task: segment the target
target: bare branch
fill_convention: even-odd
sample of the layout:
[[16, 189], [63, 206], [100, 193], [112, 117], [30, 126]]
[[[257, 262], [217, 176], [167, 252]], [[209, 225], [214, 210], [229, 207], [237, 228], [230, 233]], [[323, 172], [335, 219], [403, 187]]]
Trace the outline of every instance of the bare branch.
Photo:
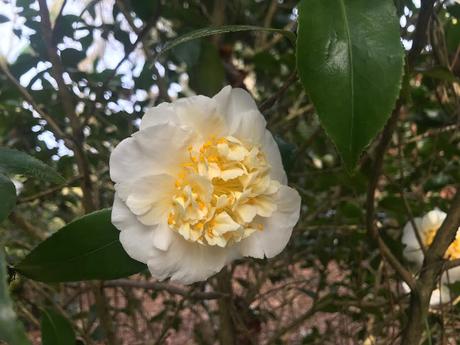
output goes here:
[[366, 205], [366, 223], [369, 234], [377, 241], [381, 254], [398, 274], [406, 283], [409, 287], [414, 288], [415, 286], [415, 280], [412, 275], [394, 255], [381, 237], [374, 220], [375, 214], [375, 193], [382, 169], [384, 155], [391, 141], [392, 135], [396, 127], [397, 122], [400, 110], [400, 105], [399, 102], [392, 114], [383, 131], [379, 142], [376, 148], [374, 163], [372, 169], [372, 175], [369, 180]]
[[18, 213], [14, 212], [13, 212], [8, 216], [9, 220], [22, 229], [28, 234], [33, 237], [39, 240], [43, 240], [47, 237], [46, 236], [43, 231], [32, 224], [25, 219], [21, 217]]
[[431, 294], [436, 285], [436, 283], [439, 279], [445, 266], [444, 254], [449, 246], [455, 238], [457, 230], [460, 225], [460, 191], [457, 191], [456, 195], [448, 212], [447, 216], [437, 233], [431, 245], [428, 249], [422, 267], [420, 276], [417, 281], [416, 288], [412, 290], [410, 305], [408, 312], [408, 323], [404, 331], [402, 339], [402, 344], [413, 345], [418, 345], [422, 335], [425, 321], [427, 316]]
[[41, 22], [42, 33], [48, 57], [52, 65], [51, 72], [52, 77], [55, 79], [58, 86], [58, 90], [66, 115], [69, 119], [71, 125], [74, 145], [73, 149], [76, 161], [79, 171], [83, 177], [81, 185], [83, 193], [83, 203], [86, 213], [90, 212], [96, 209], [92, 194], [92, 183], [90, 177], [90, 169], [83, 148], [84, 137], [80, 121], [75, 111], [75, 103], [74, 96], [69, 89], [66, 84], [63, 77], [64, 73], [64, 69], [60, 58], [57, 52], [57, 48], [54, 43], [53, 32], [51, 25], [49, 13], [46, 0], [39, 0], [39, 7]]
[[219, 292], [195, 292], [191, 290], [182, 288], [172, 285], [165, 283], [160, 282], [144, 281], [139, 281], [127, 279], [118, 279], [120, 280], [105, 281], [103, 287], [127, 287], [144, 289], [153, 290], [166, 291], [170, 293], [178, 295], [191, 299], [209, 300], [222, 298], [227, 297], [227, 295]]
[[65, 141], [68, 146], [73, 147], [74, 143], [70, 139], [64, 132], [53, 118], [43, 110], [43, 108], [37, 104], [27, 89], [22, 86], [19, 82], [11, 73], [5, 61], [0, 61], [0, 67], [1, 69], [8, 79], [16, 88], [21, 94], [24, 98], [26, 102], [30, 104], [35, 111], [48, 123], [56, 137], [57, 137]]

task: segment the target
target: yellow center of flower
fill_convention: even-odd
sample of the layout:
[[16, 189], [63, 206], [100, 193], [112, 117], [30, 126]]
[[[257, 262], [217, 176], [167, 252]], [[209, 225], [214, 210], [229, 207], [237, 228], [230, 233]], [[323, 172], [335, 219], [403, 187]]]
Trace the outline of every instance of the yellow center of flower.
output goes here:
[[189, 155], [189, 161], [184, 163], [175, 183], [176, 188], [168, 218], [170, 228], [182, 235], [186, 240], [206, 245], [225, 247], [240, 241], [257, 231], [264, 230], [263, 221], [265, 217], [270, 217], [277, 207], [273, 197], [280, 187], [280, 183], [270, 178], [270, 168], [265, 156], [258, 147], [247, 145], [232, 136], [218, 138], [213, 137], [206, 142], [188, 147]]
[[[460, 235], [457, 235], [455, 239], [450, 245], [446, 251], [444, 255], [444, 259], [450, 260], [459, 259], [460, 257]], [[436, 229], [431, 229], [425, 232], [425, 233], [423, 241], [425, 246], [427, 247], [431, 245], [438, 230], [438, 228], [434, 228]]]

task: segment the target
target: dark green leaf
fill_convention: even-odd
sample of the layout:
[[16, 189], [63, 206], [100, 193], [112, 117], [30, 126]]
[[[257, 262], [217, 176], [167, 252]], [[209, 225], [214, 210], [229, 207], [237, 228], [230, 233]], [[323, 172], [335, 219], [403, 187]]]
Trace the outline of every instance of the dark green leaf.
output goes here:
[[320, 120], [337, 147], [348, 170], [354, 168], [362, 151], [383, 127], [392, 110], [400, 88], [403, 66], [403, 50], [400, 42], [398, 21], [392, 0], [303, 0], [299, 6], [299, 18], [297, 48], [297, 65], [302, 83], [309, 94], [316, 108]]
[[201, 46], [200, 41], [191, 41], [177, 46], [172, 49], [172, 55], [177, 59], [179, 63], [185, 63], [188, 67], [193, 66], [198, 62], [200, 57], [201, 51]]
[[10, 19], [4, 15], [1, 15], [0, 13], [0, 24], [5, 23], [9, 21], [10, 21]]
[[7, 280], [7, 276], [5, 255], [2, 247], [0, 247], [0, 340], [12, 345], [31, 345], [25, 334], [23, 326], [17, 321], [11, 300], [9, 296]]
[[65, 317], [58, 313], [50, 309], [42, 310], [41, 327], [42, 345], [75, 345], [76, 340], [74, 331], [69, 321]]
[[10, 213], [14, 207], [16, 203], [16, 190], [14, 185], [9, 178], [0, 173], [0, 222], [2, 222]]
[[447, 11], [454, 17], [458, 19], [460, 19], [460, 4], [453, 4], [449, 6], [447, 6]]
[[446, 81], [451, 82], [459, 82], [460, 80], [460, 79], [455, 76], [447, 67], [440, 66], [436, 66], [428, 69], [417, 69], [415, 70], [421, 73], [425, 76], [432, 78]]
[[209, 42], [203, 41], [201, 47], [200, 56], [198, 62], [189, 71], [190, 81], [190, 85], [198, 94], [202, 94], [208, 96], [212, 96], [218, 92], [223, 86], [225, 75], [225, 70], [216, 47]]
[[52, 182], [58, 184], [64, 182], [64, 179], [53, 169], [42, 162], [27, 154], [13, 149], [4, 148], [0, 147], [0, 171], [9, 174], [19, 174], [37, 178], [46, 181]]
[[17, 271], [30, 278], [38, 281], [51, 282], [78, 281], [96, 279], [114, 279], [128, 276], [139, 272], [147, 268], [144, 264], [130, 258], [119, 243], [119, 231], [111, 224], [111, 209], [105, 209], [82, 217], [68, 224], [39, 245], [16, 267]]
[[209, 27], [200, 29], [190, 32], [175, 39], [166, 43], [160, 53], [163, 54], [169, 50], [181, 44], [189, 41], [214, 35], [228, 33], [232, 32], [251, 31], [265, 31], [283, 34], [294, 46], [295, 42], [295, 34], [292, 32], [287, 30], [270, 28], [247, 25], [226, 25], [228, 26], [213, 27]]
[[447, 47], [449, 52], [455, 53], [457, 49], [458, 45], [460, 41], [460, 24], [459, 22], [452, 19], [448, 21], [445, 25], [444, 29], [446, 34], [446, 41]]
[[131, 44], [129, 33], [117, 27], [115, 27], [114, 31], [114, 35], [115, 39], [116, 39], [123, 44], [125, 51], [125, 53], [131, 49], [132, 45], [132, 42]]
[[292, 144], [287, 142], [280, 137], [276, 136], [274, 138], [279, 148], [282, 159], [283, 166], [288, 174], [291, 170], [295, 162], [296, 151], [296, 147]]
[[146, 20], [147, 20], [155, 16], [158, 10], [159, 4], [160, 6], [160, 1], [156, 0], [131, 0], [130, 3], [132, 8], [141, 19]]
[[61, 57], [64, 64], [64, 65], [76, 68], [79, 62], [85, 58], [86, 57], [86, 53], [82, 51], [80, 51], [76, 49], [70, 48], [68, 48], [61, 51]]

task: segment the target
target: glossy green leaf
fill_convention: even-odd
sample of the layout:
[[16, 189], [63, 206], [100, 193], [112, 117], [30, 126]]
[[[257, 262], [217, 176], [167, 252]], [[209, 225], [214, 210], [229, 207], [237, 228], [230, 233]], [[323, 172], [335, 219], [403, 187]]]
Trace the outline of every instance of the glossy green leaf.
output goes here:
[[323, 126], [335, 144], [348, 170], [352, 170], [364, 149], [383, 127], [393, 108], [399, 92], [403, 70], [403, 50], [400, 41], [398, 20], [392, 0], [302, 0], [299, 6], [299, 16], [297, 46], [297, 64], [299, 75], [304, 87], [311, 97]]
[[41, 325], [41, 329], [42, 345], [75, 345], [76, 339], [74, 331], [69, 321], [65, 317], [51, 309], [42, 310]]
[[119, 230], [114, 227], [111, 222], [111, 209], [105, 209], [84, 216], [68, 224], [39, 245], [15, 267], [18, 272], [32, 279], [45, 282], [54, 282], [77, 281], [97, 279], [105, 280], [125, 277], [137, 273], [145, 269], [145, 265], [129, 257], [122, 247], [119, 241]]
[[202, 42], [199, 58], [196, 64], [191, 67], [189, 71], [190, 81], [190, 86], [194, 89], [196, 93], [208, 96], [212, 96], [219, 92], [223, 85], [225, 77], [225, 71], [217, 49], [214, 45], [209, 42]]
[[64, 179], [53, 169], [44, 163], [25, 153], [12, 149], [0, 147], [0, 171], [1, 171], [7, 174], [19, 174], [37, 178], [46, 181], [58, 184], [64, 182]]
[[22, 324], [17, 321], [15, 311], [14, 313], [12, 302], [9, 295], [8, 289], [6, 263], [3, 248], [0, 247], [0, 342], [4, 342], [13, 345], [29, 345], [31, 344], [27, 338]]
[[225, 26], [213, 27], [209, 27], [196, 30], [188, 33], [168, 42], [163, 48], [159, 54], [163, 54], [169, 50], [181, 44], [189, 41], [214, 35], [234, 32], [249, 31], [264, 31], [282, 34], [294, 45], [295, 43], [295, 34], [292, 32], [287, 30], [246, 25], [227, 25]]
[[16, 190], [14, 185], [9, 178], [0, 173], [0, 222], [2, 222], [10, 213], [14, 207], [16, 203]]

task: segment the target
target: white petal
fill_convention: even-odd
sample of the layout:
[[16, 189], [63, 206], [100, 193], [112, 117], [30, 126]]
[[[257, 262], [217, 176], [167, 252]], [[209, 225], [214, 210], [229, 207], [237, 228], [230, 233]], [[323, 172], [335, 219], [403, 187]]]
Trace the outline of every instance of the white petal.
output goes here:
[[207, 140], [212, 136], [220, 137], [226, 134], [225, 122], [223, 116], [217, 110], [217, 104], [213, 99], [203, 96], [193, 96], [177, 100], [173, 104], [174, 110], [182, 126], [186, 126], [194, 130], [197, 134], [201, 136], [203, 140]]
[[251, 222], [253, 220], [257, 213], [257, 207], [253, 205], [248, 204], [244, 204], [239, 206], [238, 207], [235, 211], [242, 220], [247, 223]]
[[172, 205], [172, 198], [175, 188], [174, 184], [175, 180], [172, 176], [164, 174], [141, 177], [132, 183], [132, 187], [126, 200], [126, 204], [133, 213], [138, 216], [139, 220], [146, 225], [153, 225], [158, 224], [167, 217], [167, 213]]
[[227, 124], [229, 130], [228, 134], [244, 141], [255, 144], [259, 144], [262, 142], [266, 125], [265, 119], [258, 109], [253, 97], [245, 90], [238, 88], [230, 89], [226, 87], [214, 97], [218, 104], [219, 111], [225, 115]]
[[[421, 250], [414, 230], [410, 221], [406, 223], [406, 224], [403, 230], [402, 243], [406, 246], [403, 250], [403, 254], [407, 260], [417, 265], [416, 267], [420, 268], [422, 264], [424, 259], [422, 250]], [[421, 236], [423, 236], [422, 218], [414, 218], [414, 222]]]
[[270, 172], [270, 177], [278, 181], [282, 184], [287, 184], [287, 177], [283, 165], [279, 148], [274, 139], [271, 133], [267, 129], [265, 132], [262, 148], [263, 153], [264, 152], [269, 163], [271, 167]]
[[213, 229], [213, 231], [214, 231], [219, 235], [223, 234], [229, 231], [234, 231], [240, 228], [240, 224], [236, 223], [228, 214], [227, 212], [223, 211], [215, 216], [214, 221], [215, 221], [215, 225]]
[[140, 223], [123, 202], [116, 194], [115, 196], [112, 211], [112, 222], [120, 231], [120, 241], [123, 247], [130, 257], [141, 262], [147, 263], [148, 259], [155, 249], [153, 243], [153, 237], [152, 227], [148, 227]]
[[189, 131], [170, 124], [162, 124], [157, 126], [149, 127], [136, 133], [131, 137], [124, 140], [115, 148], [110, 157], [110, 173], [111, 179], [115, 182], [133, 181], [141, 177], [150, 175], [166, 173], [175, 176], [181, 165], [188, 157], [187, 147], [190, 143], [192, 133]]
[[287, 244], [291, 235], [293, 228], [299, 219], [301, 200], [297, 191], [287, 186], [282, 185], [276, 195], [275, 200], [277, 205], [277, 209], [270, 218], [259, 218], [264, 227], [262, 231], [258, 231], [242, 241], [240, 251], [243, 256], [250, 256], [258, 258], [268, 257], [269, 258], [279, 254]]
[[275, 201], [274, 201], [272, 197], [263, 196], [259, 196], [259, 197], [253, 199], [252, 203], [253, 202], [254, 206], [256, 206], [257, 214], [262, 217], [268, 217], [272, 216], [273, 212], [277, 210], [277, 205]]
[[429, 212], [423, 217], [422, 222], [422, 231], [428, 231], [433, 229], [437, 229], [441, 226], [443, 222], [446, 217], [446, 213], [437, 209], [436, 209]]
[[156, 228], [153, 231], [153, 245], [158, 249], [164, 251], [168, 250], [172, 242], [175, 238], [175, 235], [172, 229], [171, 230], [166, 221], [162, 223], [158, 224]]
[[221, 172], [221, 176], [220, 177], [225, 181], [227, 181], [243, 175], [244, 173], [245, 172], [241, 169], [237, 168], [233, 168], [233, 169], [222, 170]]
[[458, 281], [460, 281], [460, 266], [458, 266], [450, 269], [442, 275], [442, 281], [447, 284], [452, 284]]
[[433, 290], [432, 294], [430, 298], [430, 306], [436, 306], [442, 304], [444, 304], [450, 302], [451, 298], [449, 289], [446, 285], [442, 284], [441, 285], [441, 286], [434, 290]]
[[222, 248], [215, 246], [212, 247], [186, 241], [179, 235], [175, 235], [176, 237], [167, 251], [162, 251], [156, 250], [147, 263], [152, 275], [162, 280], [171, 277], [171, 280], [184, 284], [190, 284], [199, 281], [205, 280], [222, 269], [224, 265], [239, 257], [235, 248]]
[[176, 124], [181, 124], [175, 112], [173, 105], [170, 103], [165, 102], [158, 105], [147, 110], [144, 115], [141, 121], [140, 125], [140, 129], [142, 130], [149, 127], [161, 124], [169, 123]]

